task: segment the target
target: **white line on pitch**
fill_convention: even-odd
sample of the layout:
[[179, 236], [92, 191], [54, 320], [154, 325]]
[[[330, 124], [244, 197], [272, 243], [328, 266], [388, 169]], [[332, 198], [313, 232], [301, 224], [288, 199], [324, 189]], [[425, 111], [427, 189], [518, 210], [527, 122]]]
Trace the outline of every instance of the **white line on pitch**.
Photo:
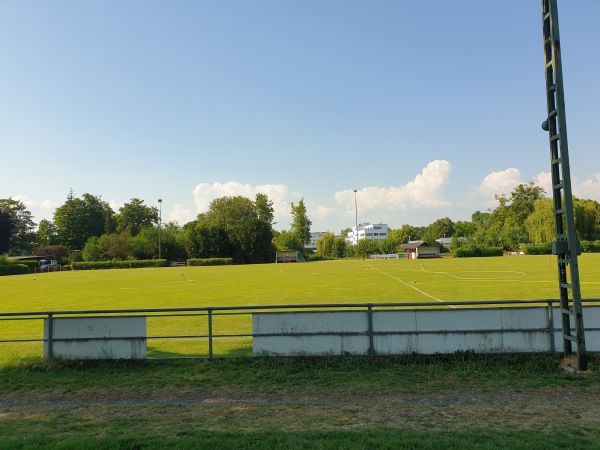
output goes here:
[[[369, 265], [365, 263], [362, 263], [368, 267], [378, 271], [379, 272], [397, 281], [398, 281], [406, 286], [411, 288], [415, 290], [425, 296], [435, 300], [439, 302], [445, 302], [445, 301], [438, 298], [429, 294], [410, 284], [406, 282], [399, 278], [389, 274], [375, 267]], [[457, 307], [453, 306], [449, 305], [450, 308], [455, 308]]]

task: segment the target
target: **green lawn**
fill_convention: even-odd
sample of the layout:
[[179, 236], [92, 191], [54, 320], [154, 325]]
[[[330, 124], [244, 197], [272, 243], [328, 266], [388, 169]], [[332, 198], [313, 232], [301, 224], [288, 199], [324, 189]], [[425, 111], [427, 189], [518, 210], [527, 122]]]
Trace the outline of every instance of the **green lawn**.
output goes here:
[[[388, 448], [467, 449], [497, 449], [600, 448], [600, 385], [598, 356], [591, 356], [588, 374], [565, 372], [557, 355], [476, 355], [469, 352], [449, 355], [360, 358], [243, 358], [223, 360], [67, 361], [41, 361], [41, 343], [0, 344], [0, 449], [26, 448], [93, 449], [171, 448], [350, 449]], [[1, 312], [329, 303], [425, 302], [506, 299], [541, 299], [557, 297], [556, 260], [548, 255], [475, 259], [363, 261], [354, 260], [291, 264], [66, 272], [0, 277]], [[148, 318], [149, 335], [206, 333], [206, 316], [179, 318]], [[149, 356], [206, 356], [206, 339], [167, 341], [149, 340]], [[600, 255], [582, 255], [580, 262], [583, 297], [600, 298]], [[0, 321], [0, 339], [42, 337], [41, 321]], [[250, 315], [215, 316], [215, 333], [250, 332]], [[250, 355], [250, 338], [217, 339], [216, 355]]]
[[600, 447], [600, 379], [597, 373], [599, 360], [593, 358], [588, 375], [563, 372], [560, 359], [550, 355], [476, 355], [468, 352], [451, 355], [368, 358], [260, 358], [219, 361], [179, 360], [175, 361], [31, 362], [0, 366], [0, 448], [113, 449], [155, 448], [258, 449], [386, 449], [409, 448], [436, 449], [592, 449]]
[[[329, 303], [434, 302], [484, 300], [509, 300], [553, 299], [558, 297], [556, 259], [552, 256], [509, 256], [492, 258], [412, 260], [344, 260], [293, 264], [105, 270], [99, 271], [72, 271], [0, 277], [0, 290], [2, 297], [0, 312], [147, 308], [200, 307], [276, 305]], [[184, 318], [148, 318], [148, 336], [207, 334], [207, 318], [203, 315]], [[205, 356], [208, 351], [207, 341], [203, 339], [180, 341], [151, 339], [148, 344], [150, 357], [176, 355]], [[583, 254], [580, 259], [581, 289], [584, 298], [600, 298], [600, 254]], [[40, 321], [3, 321], [0, 339], [42, 338], [42, 329]], [[251, 315], [227, 315], [214, 317], [214, 332], [218, 334], [242, 334], [251, 332]], [[215, 354], [220, 355], [250, 355], [251, 338], [232, 338], [215, 340]], [[4, 350], [2, 359], [13, 359], [20, 356], [37, 357], [41, 356], [41, 345], [37, 343], [1, 344]]]

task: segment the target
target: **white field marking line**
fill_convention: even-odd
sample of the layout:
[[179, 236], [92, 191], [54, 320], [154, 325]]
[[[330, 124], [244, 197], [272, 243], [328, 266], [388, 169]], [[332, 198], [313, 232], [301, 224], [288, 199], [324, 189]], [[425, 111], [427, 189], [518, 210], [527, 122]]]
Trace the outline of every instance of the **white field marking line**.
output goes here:
[[[432, 272], [428, 270], [424, 267], [421, 262], [421, 271], [425, 272], [429, 274], [438, 274], [447, 275], [447, 276], [462, 280], [479, 280], [483, 281], [494, 280], [517, 281], [519, 280], [507, 280], [504, 278], [492, 278], [470, 277], [462, 277], [452, 274], [445, 272], [438, 271]], [[515, 271], [472, 271], [479, 273], [497, 273], [512, 274], [516, 274], [524, 276], [527, 276], [527, 273]]]
[[[425, 292], [414, 286], [406, 282], [399, 278], [389, 274], [383, 271], [378, 268], [371, 266], [365, 263], [361, 263], [368, 267], [375, 270], [397, 281], [398, 281], [406, 286], [411, 288], [415, 290], [425, 296], [435, 300], [439, 302], [444, 302], [444, 300], [442, 300]], [[455, 308], [457, 307], [453, 306], [449, 305], [450, 308]]]

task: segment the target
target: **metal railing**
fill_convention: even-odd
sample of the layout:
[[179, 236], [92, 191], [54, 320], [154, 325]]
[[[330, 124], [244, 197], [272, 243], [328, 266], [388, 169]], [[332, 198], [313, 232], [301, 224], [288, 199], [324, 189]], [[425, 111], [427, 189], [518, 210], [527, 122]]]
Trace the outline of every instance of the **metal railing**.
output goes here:
[[[345, 333], [351, 335], [368, 335], [370, 346], [369, 354], [373, 355], [373, 339], [378, 334], [373, 328], [373, 312], [390, 309], [398, 310], [415, 309], [437, 309], [451, 307], [469, 308], [496, 307], [523, 307], [546, 306], [548, 313], [547, 329], [550, 333], [552, 341], [551, 347], [554, 351], [553, 332], [561, 330], [554, 326], [553, 307], [561, 302], [557, 299], [539, 299], [537, 300], [513, 300], [389, 303], [352, 303], [234, 306], [177, 308], [107, 309], [25, 312], [0, 312], [0, 322], [15, 321], [23, 323], [47, 321], [47, 330], [46, 337], [15, 337], [16, 334], [23, 334], [24, 329], [33, 334], [41, 328], [0, 326], [0, 354], [3, 345], [35, 343], [47, 345], [48, 357], [52, 357], [52, 346], [57, 342], [89, 340], [88, 338], [57, 338], [53, 336], [53, 320], [58, 318], [73, 317], [125, 317], [142, 316], [154, 320], [171, 320], [169, 327], [175, 331], [184, 318], [198, 318], [205, 317], [205, 326], [199, 325], [197, 329], [205, 328], [205, 332], [178, 334], [174, 332], [135, 337], [129, 339], [144, 339], [148, 342], [171, 341], [175, 340], [188, 341], [193, 340], [205, 342], [207, 348], [205, 352], [184, 352], [169, 356], [158, 346], [152, 349], [149, 359], [166, 358], [200, 358], [209, 359], [251, 355], [251, 339], [255, 337], [264, 337], [268, 334], [252, 334], [251, 323], [240, 326], [239, 319], [232, 325], [231, 320], [235, 317], [246, 316], [251, 320], [253, 314], [262, 312], [275, 311], [305, 312], [310, 311], [366, 311], [368, 319], [368, 332]], [[215, 352], [215, 342], [223, 342], [234, 339], [246, 340], [246, 348], [233, 352]], [[277, 335], [294, 336], [312, 336], [320, 333], [286, 333]], [[600, 298], [582, 299], [583, 304], [600, 303]], [[102, 337], [93, 340], [110, 340], [123, 339], [122, 337]], [[220, 323], [217, 330], [215, 323], [216, 318], [226, 320]], [[595, 331], [600, 329], [591, 328]]]

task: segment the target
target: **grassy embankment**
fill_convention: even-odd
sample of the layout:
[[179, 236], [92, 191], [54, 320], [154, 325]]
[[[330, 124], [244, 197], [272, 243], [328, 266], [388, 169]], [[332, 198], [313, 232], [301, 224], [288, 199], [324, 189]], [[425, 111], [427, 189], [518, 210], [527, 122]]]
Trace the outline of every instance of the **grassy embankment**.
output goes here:
[[560, 368], [560, 359], [548, 356], [479, 356], [468, 353], [446, 356], [408, 356], [393, 358], [283, 359], [243, 359], [210, 362], [199, 360], [120, 362], [31, 362], [0, 366], [0, 448], [154, 448], [365, 449], [369, 448], [496, 449], [600, 448], [600, 394], [599, 359], [593, 359], [588, 374], [567, 373]]

